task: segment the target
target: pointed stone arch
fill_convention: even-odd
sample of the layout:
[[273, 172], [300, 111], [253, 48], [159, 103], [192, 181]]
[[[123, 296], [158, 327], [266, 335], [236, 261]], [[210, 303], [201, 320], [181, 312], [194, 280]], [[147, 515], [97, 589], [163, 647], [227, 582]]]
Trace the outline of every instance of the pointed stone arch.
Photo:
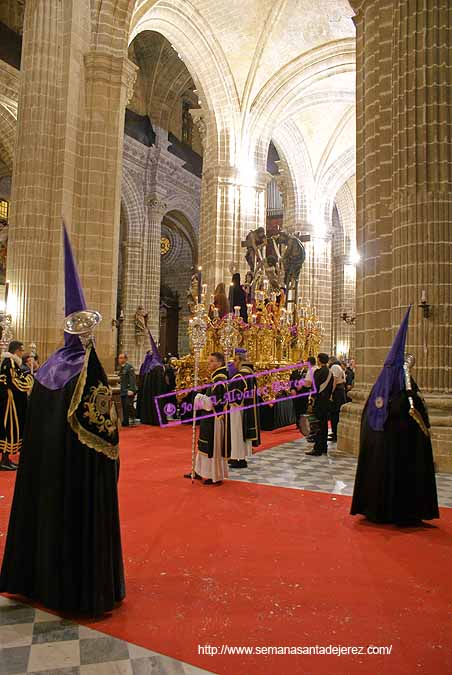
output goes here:
[[192, 77], [198, 91], [202, 109], [205, 114], [204, 122], [208, 125], [211, 137], [215, 142], [209, 143], [209, 150], [212, 160], [229, 162], [234, 158], [236, 151], [235, 143], [236, 135], [234, 127], [240, 108], [238, 94], [233, 76], [222, 48], [205, 18], [188, 0], [174, 0], [170, 3], [164, 0], [155, 2], [144, 2], [132, 19], [129, 43], [141, 32], [147, 30], [162, 34], [176, 48]]
[[250, 123], [248, 127], [248, 151], [259, 157], [267, 146], [277, 124], [286, 117], [286, 110], [293, 106], [295, 101], [302, 96], [307, 87], [320, 80], [341, 73], [352, 72], [356, 71], [356, 56], [354, 39], [348, 38], [332, 42], [313, 49], [290, 62], [271, 77], [257, 94], [251, 106]]

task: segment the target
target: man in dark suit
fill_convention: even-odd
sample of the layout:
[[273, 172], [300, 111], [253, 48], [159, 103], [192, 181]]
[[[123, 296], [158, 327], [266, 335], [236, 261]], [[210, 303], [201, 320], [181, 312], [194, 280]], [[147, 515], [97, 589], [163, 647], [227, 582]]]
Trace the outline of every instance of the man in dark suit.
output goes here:
[[120, 380], [120, 392], [123, 415], [122, 426], [129, 426], [130, 404], [132, 402], [137, 390], [135, 372], [133, 366], [128, 361], [128, 355], [124, 352], [119, 354], [118, 361], [120, 368], [119, 372]]
[[314, 374], [314, 382], [317, 393], [314, 396], [314, 402], [313, 411], [319, 422], [319, 430], [316, 436], [315, 443], [313, 449], [305, 454], [311, 456], [319, 456], [323, 454], [327, 454], [328, 445], [328, 422], [330, 402], [333, 386], [333, 376], [328, 366], [329, 356], [325, 353], [319, 353], [317, 358], [318, 368]]

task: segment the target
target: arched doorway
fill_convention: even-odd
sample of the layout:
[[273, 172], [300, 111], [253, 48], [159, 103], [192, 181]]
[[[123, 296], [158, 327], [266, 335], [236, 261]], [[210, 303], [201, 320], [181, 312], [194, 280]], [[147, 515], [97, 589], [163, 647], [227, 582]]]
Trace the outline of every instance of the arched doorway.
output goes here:
[[180, 210], [172, 210], [165, 215], [162, 222], [161, 239], [161, 269], [160, 302], [160, 349], [162, 354], [170, 352], [183, 354], [189, 352], [188, 328], [189, 312], [186, 300], [191, 278], [192, 271], [196, 263], [197, 236], [188, 218]]

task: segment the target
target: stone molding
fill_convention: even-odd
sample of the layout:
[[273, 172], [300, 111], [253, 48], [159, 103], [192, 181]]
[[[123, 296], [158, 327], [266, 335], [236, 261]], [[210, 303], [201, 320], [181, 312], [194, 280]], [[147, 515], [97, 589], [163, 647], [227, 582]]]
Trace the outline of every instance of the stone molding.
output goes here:
[[102, 82], [109, 85], [113, 83], [121, 84], [126, 89], [126, 99], [128, 103], [133, 96], [133, 90], [139, 68], [126, 57], [118, 56], [105, 51], [93, 50], [88, 52], [84, 55], [84, 59], [87, 81]]

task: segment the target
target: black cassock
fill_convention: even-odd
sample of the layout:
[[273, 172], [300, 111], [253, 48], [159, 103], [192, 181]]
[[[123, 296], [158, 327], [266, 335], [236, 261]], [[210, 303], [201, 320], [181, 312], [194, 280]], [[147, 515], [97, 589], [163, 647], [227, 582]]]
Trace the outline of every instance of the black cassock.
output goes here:
[[[409, 402], [406, 390], [402, 390], [389, 402], [387, 419], [383, 431], [375, 431], [369, 427], [366, 414], [367, 404], [363, 413], [361, 425], [360, 449], [351, 510], [351, 515], [362, 514], [374, 522], [384, 523], [409, 524], [424, 520], [439, 518], [435, 476], [431, 440], [421, 429], [419, 425], [409, 414]], [[427, 411], [416, 386], [413, 381], [412, 399], [415, 407], [419, 412], [427, 428], [430, 426]]]
[[0, 453], [14, 454], [20, 451], [22, 447], [22, 440], [26, 414], [28, 393], [33, 385], [33, 377], [24, 373], [11, 355], [6, 355], [2, 362], [0, 369]]
[[[226, 367], [222, 367], [215, 370], [211, 375], [212, 383], [207, 389], [201, 392], [206, 396], [210, 397], [214, 404], [212, 411], [206, 413], [201, 410], [196, 413], [200, 420], [200, 426], [198, 442], [198, 448], [199, 452], [205, 455], [211, 460], [214, 456], [214, 452], [215, 422], [222, 418], [224, 423], [224, 433], [221, 451], [222, 457], [230, 457], [230, 420], [227, 412], [229, 407], [228, 395], [228, 371]], [[216, 413], [215, 417], [212, 413]], [[207, 416], [205, 419], [203, 415]]]
[[251, 366], [243, 364], [235, 375], [231, 379], [228, 384], [228, 389], [229, 393], [228, 397], [231, 406], [244, 407], [242, 419], [243, 435], [244, 441], [251, 440], [253, 447], [257, 447], [261, 444], [260, 431], [260, 422], [259, 409], [257, 405], [257, 381], [254, 376], [254, 372]]
[[0, 580], [0, 592], [19, 594], [39, 601], [44, 605], [55, 610], [85, 613], [96, 616], [112, 609], [125, 595], [117, 488], [119, 451], [116, 413], [105, 373], [93, 348], [88, 347], [82, 372], [70, 380], [59, 390], [50, 390], [36, 381], [30, 398], [21, 457], [17, 477]]
[[[137, 417], [143, 424], [159, 426], [160, 422], [156, 407], [156, 403], [153, 397], [168, 393], [169, 388], [166, 380], [164, 366], [157, 365], [145, 374], [140, 383], [137, 401]], [[166, 417], [163, 413], [163, 408], [161, 408], [161, 422], [166, 423]], [[171, 400], [170, 399], [166, 397], [160, 401], [165, 405]]]

